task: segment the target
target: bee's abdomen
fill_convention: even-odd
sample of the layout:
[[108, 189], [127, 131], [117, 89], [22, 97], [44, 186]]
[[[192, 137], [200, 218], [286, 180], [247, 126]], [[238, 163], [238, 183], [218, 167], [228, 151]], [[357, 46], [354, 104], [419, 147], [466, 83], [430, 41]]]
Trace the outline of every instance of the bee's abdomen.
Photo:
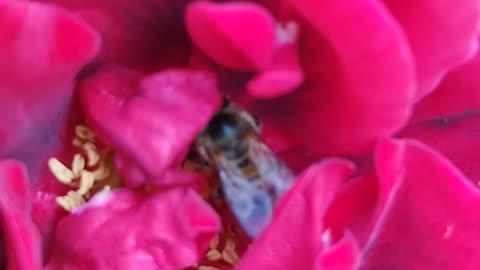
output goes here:
[[247, 157], [244, 157], [239, 160], [238, 161], [237, 165], [238, 167], [242, 172], [245, 177], [249, 179], [254, 179], [259, 177], [259, 172], [256, 165]]

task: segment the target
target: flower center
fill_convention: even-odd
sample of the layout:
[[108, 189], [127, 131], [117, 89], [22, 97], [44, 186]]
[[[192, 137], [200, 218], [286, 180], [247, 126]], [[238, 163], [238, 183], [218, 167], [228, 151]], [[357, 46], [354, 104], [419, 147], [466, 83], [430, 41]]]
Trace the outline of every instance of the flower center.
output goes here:
[[69, 186], [71, 189], [63, 196], [56, 197], [57, 204], [69, 212], [85, 204], [87, 200], [100, 191], [107, 192], [112, 189], [120, 186], [121, 181], [113, 166], [113, 153], [108, 149], [98, 149], [94, 134], [88, 127], [81, 125], [75, 126], [75, 135], [72, 144], [79, 150], [74, 156], [70, 167], [66, 166], [56, 158], [49, 158], [48, 163], [49, 169], [59, 182]]

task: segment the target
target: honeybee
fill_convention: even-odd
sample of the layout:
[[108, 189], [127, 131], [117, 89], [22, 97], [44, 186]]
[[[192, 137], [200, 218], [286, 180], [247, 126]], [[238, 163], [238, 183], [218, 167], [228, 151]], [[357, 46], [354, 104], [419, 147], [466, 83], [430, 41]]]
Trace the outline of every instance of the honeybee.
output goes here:
[[208, 125], [196, 139], [195, 147], [200, 157], [208, 164], [217, 170], [220, 181], [222, 194], [234, 215], [246, 234], [254, 238], [267, 226], [271, 219], [274, 207], [279, 198], [287, 191], [294, 181], [294, 174], [269, 148], [260, 138], [260, 124], [257, 119], [245, 111], [225, 100], [223, 108], [213, 116]]

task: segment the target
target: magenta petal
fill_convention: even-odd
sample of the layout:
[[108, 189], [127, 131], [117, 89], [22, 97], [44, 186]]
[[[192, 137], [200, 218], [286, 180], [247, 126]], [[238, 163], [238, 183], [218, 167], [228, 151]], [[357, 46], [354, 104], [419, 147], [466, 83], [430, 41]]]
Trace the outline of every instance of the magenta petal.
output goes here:
[[203, 255], [211, 240], [220, 230], [220, 221], [213, 209], [194, 192], [188, 189], [178, 188], [150, 195], [123, 190], [118, 190], [106, 195], [100, 194], [93, 198], [85, 207], [62, 219], [59, 223], [57, 229], [57, 239], [53, 257], [49, 262], [46, 269], [52, 270], [57, 269], [146, 269], [154, 269], [177, 270], [196, 263]]
[[7, 270], [30, 270], [41, 269], [40, 239], [38, 232], [30, 218], [31, 202], [30, 194], [28, 186], [28, 179], [25, 167], [16, 161], [4, 160], [0, 162], [0, 188], [1, 192], [0, 199], [0, 217], [3, 234], [0, 238], [4, 242], [0, 245], [5, 245], [5, 251], [0, 246], [0, 251], [7, 253], [7, 262], [3, 261], [3, 254], [0, 254], [0, 267], [3, 269], [5, 262]]
[[445, 73], [451, 68], [463, 62], [473, 55], [477, 47], [478, 26], [480, 22], [480, 2], [476, 0], [466, 0], [462, 1], [452, 0], [428, 0], [420, 2], [413, 0], [386, 0], [385, 3], [402, 26], [409, 40], [411, 49], [416, 61], [417, 67], [417, 76], [419, 83], [416, 98], [419, 99], [430, 93]]
[[14, 156], [22, 160], [31, 159], [33, 155], [40, 155], [34, 150], [44, 147], [54, 141], [54, 135], [65, 115], [73, 90], [74, 77], [81, 68], [96, 55], [99, 45], [99, 40], [96, 34], [83, 22], [65, 11], [50, 6], [29, 1], [0, 1], [0, 107], [3, 112], [0, 116], [0, 156]]
[[422, 142], [437, 150], [445, 156], [469, 178], [474, 184], [479, 185], [480, 181], [480, 167], [479, 156], [480, 142], [479, 138], [480, 114], [462, 114], [450, 117], [444, 117], [434, 120], [415, 124], [408, 127], [401, 132], [397, 137], [406, 138], [412, 138]]
[[344, 237], [323, 253], [318, 260], [317, 264], [315, 269], [320, 270], [357, 270], [360, 263], [360, 249], [355, 239], [351, 233], [346, 233]]
[[188, 32], [195, 45], [201, 49], [210, 57], [219, 63], [233, 69], [248, 70], [254, 70], [266, 67], [271, 62], [275, 40], [275, 29], [274, 20], [267, 10], [256, 4], [245, 2], [221, 3], [215, 3], [200, 1], [191, 4], [187, 9], [186, 14], [186, 23]]
[[[381, 4], [373, 1], [348, 0], [336, 1], [293, 0], [289, 2], [305, 21], [299, 45], [301, 54], [302, 67], [305, 73], [305, 87], [285, 98], [285, 103], [276, 102], [276, 112], [284, 112], [284, 117], [279, 117], [275, 124], [286, 132], [298, 142], [307, 145], [320, 153], [336, 154], [341, 153], [353, 154], [368, 150], [378, 137], [388, 136], [403, 126], [407, 121], [413, 104], [414, 78], [414, 62], [409, 52], [408, 43], [401, 30]], [[264, 114], [268, 118], [269, 111], [265, 110]], [[289, 132], [295, 129], [299, 132]], [[275, 115], [270, 116], [275, 119]]]
[[74, 11], [97, 30], [100, 34], [102, 39], [102, 48], [99, 59], [103, 62], [113, 62], [117, 64], [148, 72], [152, 72], [166, 67], [186, 65], [190, 51], [190, 42], [183, 23], [183, 17], [186, 1], [154, 0], [137, 0], [134, 5], [130, 0], [118, 0], [113, 2], [108, 0], [81, 1], [75, 0], [42, 0], [62, 6]]
[[211, 116], [220, 106], [222, 100], [216, 86], [216, 79], [212, 74], [200, 71], [182, 70], [170, 70], [153, 74], [147, 77], [143, 78], [138, 74], [128, 70], [117, 68], [106, 68], [84, 82], [82, 86], [82, 98], [86, 114], [102, 140], [115, 148], [118, 168], [130, 186], [139, 186], [149, 181], [162, 182], [157, 180], [168, 170], [179, 165], [197, 134], [204, 128]]
[[345, 231], [351, 232], [354, 236], [359, 245], [363, 247], [368, 240], [378, 215], [378, 208], [382, 209], [383, 205], [378, 206], [378, 185], [376, 176], [372, 173], [370, 173], [353, 179], [340, 187], [337, 195], [325, 215], [324, 221], [326, 226], [332, 229], [332, 233], [339, 234]]
[[480, 53], [478, 53], [475, 58], [449, 73], [442, 81], [433, 93], [423, 99], [416, 105], [412, 121], [417, 122], [424, 120], [429, 120], [463, 113], [469, 111], [474, 111], [480, 109]]
[[271, 65], [253, 78], [247, 85], [247, 92], [253, 97], [261, 99], [270, 99], [285, 95], [294, 91], [303, 84], [304, 77], [302, 69], [301, 69], [297, 53], [297, 46], [293, 43], [283, 45], [275, 49], [275, 53]]
[[375, 159], [380, 186], [381, 197], [386, 198], [385, 207], [369, 242], [366, 246], [365, 269], [393, 269], [426, 270], [435, 269], [454, 270], [458, 269], [467, 270], [480, 269], [480, 252], [477, 248], [480, 244], [480, 217], [478, 207], [480, 203], [480, 192], [465, 178], [463, 174], [438, 153], [415, 141], [406, 140], [395, 141], [391, 140], [382, 142], [378, 147]]
[[349, 177], [354, 169], [352, 164], [343, 160], [331, 159], [314, 165], [305, 171], [297, 180], [292, 190], [287, 193], [278, 206], [271, 223], [249, 249], [236, 269], [240, 270], [247, 269], [267, 269], [272, 270], [289, 269], [312, 269], [316, 263], [317, 257], [327, 248], [322, 241], [322, 235], [325, 229], [322, 222], [325, 211], [334, 197], [339, 185]]

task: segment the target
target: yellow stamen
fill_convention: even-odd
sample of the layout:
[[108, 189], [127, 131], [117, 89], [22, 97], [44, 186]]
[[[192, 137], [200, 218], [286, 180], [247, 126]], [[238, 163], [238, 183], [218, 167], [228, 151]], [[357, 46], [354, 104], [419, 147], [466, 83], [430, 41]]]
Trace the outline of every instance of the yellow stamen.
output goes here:
[[[79, 147], [83, 151], [74, 155], [72, 162], [71, 169], [68, 168], [55, 158], [51, 158], [48, 163], [50, 169], [55, 177], [61, 182], [69, 185], [70, 188], [79, 188], [75, 191], [71, 190], [64, 196], [60, 196], [56, 198], [56, 203], [67, 211], [71, 211], [80, 206], [85, 204], [85, 200], [89, 199], [92, 195], [101, 192], [109, 192], [111, 188], [121, 186], [121, 180], [117, 174], [110, 167], [113, 163], [111, 154], [106, 150], [101, 153], [97, 150], [97, 146], [94, 143], [95, 134], [87, 127], [83, 126], [77, 126], [75, 130], [76, 138], [73, 139], [72, 144]], [[95, 167], [94, 171], [91, 170]]]
[[216, 235], [212, 240], [210, 243], [210, 249], [217, 249], [217, 248], [219, 244], [219, 235]]
[[70, 211], [79, 206], [83, 205], [85, 202], [84, 198], [81, 195], [74, 191], [69, 191], [66, 196], [57, 197], [56, 200], [57, 204], [58, 204], [67, 211]]
[[72, 141], [72, 144], [77, 147], [81, 148], [83, 146], [83, 142], [78, 138], [74, 138]]
[[93, 173], [88, 171], [84, 170], [81, 175], [80, 181], [80, 185], [78, 190], [76, 191], [81, 195], [86, 195], [93, 185], [95, 180]]
[[221, 253], [217, 250], [215, 249], [213, 249], [209, 251], [206, 256], [207, 256], [207, 259], [211, 261], [217, 261], [221, 259], [222, 257], [222, 253]]
[[88, 142], [83, 145], [83, 149], [85, 152], [87, 156], [88, 163], [88, 166], [92, 167], [96, 165], [97, 165], [100, 160], [100, 155], [97, 150], [96, 146], [93, 143], [89, 142]]
[[95, 181], [102, 180], [106, 178], [110, 175], [110, 169], [107, 167], [106, 167], [104, 162], [100, 162], [100, 164], [98, 168], [94, 171], [93, 172], [93, 176], [94, 174]]
[[55, 158], [50, 158], [48, 161], [48, 165], [50, 170], [55, 177], [61, 182], [65, 184], [67, 184], [71, 183], [74, 177], [74, 173], [57, 159]]
[[75, 129], [75, 133], [78, 138], [87, 141], [94, 141], [95, 136], [93, 132], [87, 127], [82, 125], [78, 125]]
[[216, 267], [208, 266], [200, 266], [199, 265], [198, 270], [221, 270], [217, 268]]
[[73, 176], [76, 178], [80, 177], [83, 170], [84, 170], [85, 166], [85, 160], [82, 156], [81, 154], [75, 154], [75, 155], [72, 162], [72, 166]]
[[226, 240], [225, 249], [234, 250], [235, 250], [236, 246], [236, 244], [230, 239], [228, 239]]
[[232, 265], [234, 265], [238, 263], [239, 259], [239, 257], [235, 250], [235, 243], [230, 239], [228, 239], [227, 238], [225, 247], [222, 253], [222, 256], [223, 260]]

